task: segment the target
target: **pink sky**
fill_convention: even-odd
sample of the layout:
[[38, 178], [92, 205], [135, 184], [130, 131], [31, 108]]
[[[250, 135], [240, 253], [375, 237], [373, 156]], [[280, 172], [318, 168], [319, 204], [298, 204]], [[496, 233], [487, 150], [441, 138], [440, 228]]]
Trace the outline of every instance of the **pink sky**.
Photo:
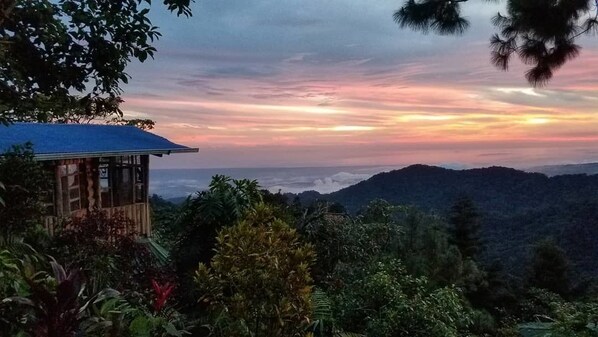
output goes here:
[[[442, 37], [399, 30], [392, 21], [392, 12], [401, 3], [386, 1], [374, 4], [364, 0], [331, 0], [325, 3], [308, 0], [301, 6], [293, 0], [244, 2], [233, 0], [218, 4], [208, 2], [197, 5], [192, 20], [155, 17], [164, 34], [155, 61], [132, 66], [133, 81], [125, 90], [123, 107], [127, 115], [153, 118], [157, 123], [154, 132], [179, 143], [200, 148], [199, 155], [178, 156], [154, 161], [156, 167], [251, 167], [276, 166], [402, 165], [418, 163], [476, 166], [501, 165], [524, 167], [542, 164], [598, 161], [597, 68], [598, 49], [592, 40], [581, 41], [584, 48], [580, 57], [566, 65], [546, 87], [539, 89], [530, 88], [523, 78], [524, 67], [516, 64], [508, 74], [496, 70], [489, 63], [488, 39], [493, 30], [488, 21], [501, 5], [477, 5], [468, 11], [473, 28], [462, 37]], [[335, 3], [346, 4], [337, 13]]]

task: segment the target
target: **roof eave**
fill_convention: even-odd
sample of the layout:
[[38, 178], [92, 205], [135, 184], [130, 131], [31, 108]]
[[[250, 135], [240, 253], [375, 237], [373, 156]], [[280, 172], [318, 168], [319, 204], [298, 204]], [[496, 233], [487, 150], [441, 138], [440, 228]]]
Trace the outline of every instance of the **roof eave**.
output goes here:
[[114, 157], [128, 155], [168, 155], [176, 153], [195, 153], [199, 152], [199, 148], [173, 148], [171, 149], [163, 149], [141, 150], [119, 151], [109, 151], [87, 152], [63, 153], [39, 153], [35, 154], [35, 159], [39, 161], [66, 159], [86, 158], [105, 157]]

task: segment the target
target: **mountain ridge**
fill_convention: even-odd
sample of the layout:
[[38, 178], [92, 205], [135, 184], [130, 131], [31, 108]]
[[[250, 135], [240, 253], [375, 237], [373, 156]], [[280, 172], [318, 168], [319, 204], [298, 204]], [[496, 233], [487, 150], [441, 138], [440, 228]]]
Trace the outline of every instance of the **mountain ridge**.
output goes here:
[[592, 163], [569, 164], [555, 165], [546, 165], [531, 167], [525, 170], [528, 172], [537, 172], [545, 174], [548, 176], [569, 175], [576, 174], [582, 174], [593, 175], [598, 174], [598, 163]]
[[377, 174], [364, 181], [330, 194], [320, 194], [316, 192], [305, 192], [297, 195], [303, 204], [307, 204], [319, 199], [341, 204], [351, 213], [355, 213], [370, 201], [376, 199], [384, 199], [394, 204], [409, 205], [444, 216], [458, 197], [466, 195], [474, 201], [482, 216], [481, 236], [486, 243], [484, 259], [490, 261], [498, 259], [504, 262], [507, 268], [515, 273], [520, 274], [530, 248], [536, 241], [546, 238], [552, 238], [565, 249], [579, 273], [598, 277], [598, 197], [598, 175], [585, 174], [549, 176], [541, 173], [534, 173], [498, 166], [461, 170], [456, 170], [426, 165], [413, 165], [397, 170]]
[[[323, 194], [313, 191], [306, 191], [297, 195], [302, 199], [312, 201], [316, 199], [325, 199], [343, 204], [349, 211], [354, 212], [369, 201], [375, 198], [381, 198], [389, 201], [409, 204], [414, 203], [427, 209], [437, 209], [445, 207], [447, 199], [453, 199], [462, 194], [466, 194], [477, 200], [486, 211], [504, 211], [508, 209], [516, 210], [522, 207], [515, 205], [511, 207], [497, 204], [496, 200], [488, 200], [484, 196], [490, 193], [497, 194], [504, 199], [511, 199], [514, 193], [518, 192], [527, 198], [534, 198], [530, 206], [535, 207], [540, 207], [543, 201], [550, 201], [547, 190], [554, 189], [580, 194], [585, 191], [588, 196], [598, 197], [598, 177], [584, 174], [568, 175], [562, 175], [550, 177], [541, 173], [523, 171], [512, 168], [497, 166], [459, 170], [427, 165], [417, 164], [400, 169], [377, 174], [366, 180], [332, 193]], [[438, 192], [440, 190], [443, 197], [433, 195], [429, 192]], [[433, 191], [432, 184], [437, 184]]]

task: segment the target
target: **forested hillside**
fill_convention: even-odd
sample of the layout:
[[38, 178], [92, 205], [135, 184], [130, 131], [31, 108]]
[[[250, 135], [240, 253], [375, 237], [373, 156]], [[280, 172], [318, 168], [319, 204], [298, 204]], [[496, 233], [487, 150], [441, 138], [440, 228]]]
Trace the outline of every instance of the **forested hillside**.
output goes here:
[[445, 216], [449, 208], [459, 196], [467, 196], [472, 199], [482, 214], [482, 238], [485, 243], [484, 258], [489, 261], [498, 259], [511, 271], [516, 274], [523, 272], [523, 261], [533, 243], [539, 239], [550, 237], [563, 247], [581, 274], [596, 276], [598, 269], [598, 181], [598, 175], [566, 175], [551, 177], [538, 173], [529, 173], [508, 168], [498, 167], [464, 170], [453, 170], [430, 166], [414, 165], [403, 169], [379, 174], [358, 184], [328, 195], [321, 195], [315, 192], [306, 192], [299, 195], [302, 202], [307, 203], [320, 199], [339, 203], [352, 213], [358, 212], [361, 207], [374, 199], [381, 198], [394, 204], [411, 205]]
[[[410, 188], [419, 197], [425, 196], [425, 188], [437, 187], [449, 204], [443, 210], [441, 197], [434, 198], [436, 212], [397, 204], [405, 201], [374, 199], [354, 214], [347, 213], [336, 203], [318, 202], [304, 205], [283, 195], [260, 190], [257, 181], [237, 180], [219, 175], [213, 177], [208, 190], [198, 192], [179, 205], [152, 196], [152, 238], [136, 234], [134, 222], [123, 213], [109, 214], [99, 209], [69, 220], [51, 236], [43, 227], [45, 170], [28, 149], [17, 149], [0, 157], [0, 175], [5, 185], [0, 195], [5, 202], [0, 207], [0, 326], [0, 336], [67, 337], [156, 337], [179, 336], [218, 337], [342, 337], [527, 337], [528, 330], [538, 332], [538, 321], [546, 336], [595, 336], [598, 307], [596, 283], [575, 275], [565, 251], [554, 241], [542, 239], [549, 233], [556, 233], [576, 262], [593, 269], [594, 232], [588, 222], [598, 210], [594, 204], [578, 202], [573, 189], [565, 198], [553, 193], [537, 205], [549, 205], [552, 199], [572, 201], [527, 212], [528, 205], [509, 205], [507, 191], [519, 191], [518, 199], [527, 200], [519, 184], [564, 184], [562, 180], [501, 169], [489, 169], [506, 177], [503, 186], [489, 179], [486, 189], [502, 197], [501, 209], [517, 209], [509, 218], [501, 218], [498, 210], [480, 210], [472, 199], [462, 195], [452, 200], [443, 181], [447, 176], [474, 173], [465, 186], [475, 186], [485, 170], [458, 172], [419, 166], [404, 170], [417, 185], [400, 187], [404, 196]], [[500, 263], [513, 264], [520, 263], [520, 278], [500, 267]], [[527, 253], [520, 253], [523, 241], [533, 243]], [[486, 261], [491, 253], [502, 258], [497, 264]], [[425, 187], [426, 176], [437, 184]], [[453, 188], [460, 181], [452, 179]], [[417, 171], [427, 173], [418, 178]]]

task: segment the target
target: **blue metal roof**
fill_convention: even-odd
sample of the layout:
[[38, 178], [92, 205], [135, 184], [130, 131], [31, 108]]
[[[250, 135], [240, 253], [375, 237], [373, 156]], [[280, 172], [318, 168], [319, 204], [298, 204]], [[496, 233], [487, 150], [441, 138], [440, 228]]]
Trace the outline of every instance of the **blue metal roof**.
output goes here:
[[132, 126], [89, 124], [54, 124], [32, 123], [16, 123], [8, 126], [0, 125], [0, 153], [4, 152], [14, 145], [21, 145], [31, 141], [37, 159], [42, 160], [127, 155], [153, 154], [157, 155], [186, 152], [198, 152], [197, 148], [191, 148], [174, 143], [164, 138]]

